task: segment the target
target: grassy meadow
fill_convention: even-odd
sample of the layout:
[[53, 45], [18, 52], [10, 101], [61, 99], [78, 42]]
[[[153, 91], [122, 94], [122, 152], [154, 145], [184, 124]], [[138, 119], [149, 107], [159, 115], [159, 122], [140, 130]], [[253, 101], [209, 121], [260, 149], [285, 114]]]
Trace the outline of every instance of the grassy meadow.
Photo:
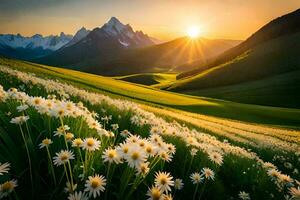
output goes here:
[[80, 72], [1, 58], [0, 67], [0, 199], [151, 199], [243, 199], [299, 199], [300, 137], [300, 110], [252, 105], [162, 91], [151, 87]]

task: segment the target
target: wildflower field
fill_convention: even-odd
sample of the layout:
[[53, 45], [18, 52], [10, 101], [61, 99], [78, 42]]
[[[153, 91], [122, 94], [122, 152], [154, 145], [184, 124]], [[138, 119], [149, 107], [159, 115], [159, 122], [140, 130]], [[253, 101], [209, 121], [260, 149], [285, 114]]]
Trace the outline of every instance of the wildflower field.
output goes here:
[[[0, 199], [64, 199], [75, 200], [98, 199], [149, 199], [158, 200], [181, 199], [240, 199], [244, 200], [257, 199], [300, 199], [300, 177], [299, 173], [300, 163], [300, 111], [295, 109], [257, 108], [254, 114], [249, 113], [248, 117], [241, 116], [241, 121], [237, 119], [238, 115], [247, 115], [247, 105], [234, 105], [243, 108], [240, 113], [232, 114], [228, 113], [221, 116], [209, 115], [207, 110], [194, 112], [184, 109], [181, 100], [185, 99], [191, 107], [200, 102], [210, 108], [217, 101], [206, 99], [194, 99], [172, 93], [153, 91], [155, 95], [145, 95], [150, 89], [132, 84], [127, 86], [142, 91], [135, 96], [127, 93], [122, 96], [117, 92], [123, 88], [114, 87], [118, 81], [102, 83], [111, 87], [98, 89], [97, 75], [93, 75], [88, 85], [81, 75], [69, 69], [59, 73], [53, 68], [6, 60], [0, 67]], [[161, 97], [163, 104], [155, 104]], [[264, 120], [261, 124], [257, 123], [261, 116]], [[220, 112], [230, 112], [221, 108]], [[75, 79], [83, 81], [78, 83]], [[168, 108], [168, 104], [174, 104]]]

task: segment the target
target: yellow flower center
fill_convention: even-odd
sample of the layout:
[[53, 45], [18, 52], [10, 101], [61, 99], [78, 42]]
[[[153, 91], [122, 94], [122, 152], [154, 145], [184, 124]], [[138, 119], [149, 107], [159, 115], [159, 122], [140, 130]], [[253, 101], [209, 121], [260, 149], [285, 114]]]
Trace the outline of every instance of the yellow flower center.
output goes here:
[[112, 151], [111, 150], [108, 154], [108, 157], [112, 159], [113, 158], [115, 157], [115, 153]]
[[92, 147], [94, 144], [94, 140], [90, 139], [87, 141], [87, 146]]
[[92, 179], [91, 182], [91, 187], [95, 189], [95, 188], [99, 187], [100, 183], [100, 180], [98, 179]]
[[137, 152], [133, 152], [131, 156], [131, 157], [133, 160], [137, 160], [139, 157], [139, 153]]
[[66, 154], [62, 154], [61, 156], [61, 160], [64, 161], [68, 159], [70, 157]]
[[59, 110], [58, 113], [60, 116], [64, 114], [64, 110]]
[[151, 193], [152, 195], [152, 199], [155, 200], [159, 200], [161, 196], [161, 192], [157, 189], [156, 188], [152, 189]]
[[35, 105], [39, 105], [40, 103], [40, 99], [35, 99], [34, 102]]
[[9, 182], [5, 182], [2, 186], [2, 190], [4, 193], [11, 190], [11, 188], [12, 190], [14, 186], [13, 186], [12, 182], [8, 181]]
[[167, 179], [164, 177], [162, 177], [160, 181], [161, 184], [164, 185], [167, 183]]
[[128, 149], [129, 151], [128, 147], [124, 147], [123, 150], [123, 151], [125, 154], [128, 153]]

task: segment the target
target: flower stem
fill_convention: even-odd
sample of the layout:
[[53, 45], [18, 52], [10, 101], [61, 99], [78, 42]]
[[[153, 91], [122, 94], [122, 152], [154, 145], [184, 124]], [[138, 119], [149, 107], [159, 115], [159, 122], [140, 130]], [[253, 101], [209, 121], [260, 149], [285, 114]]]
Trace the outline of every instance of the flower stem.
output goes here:
[[52, 174], [55, 186], [56, 186], [56, 180], [53, 164], [51, 159], [51, 155], [48, 147], [47, 145], [46, 148], [49, 160]]
[[193, 200], [195, 200], [197, 192], [199, 186], [199, 182], [196, 186], [193, 196]]
[[27, 154], [29, 167], [30, 173], [31, 182], [32, 188], [33, 190], [33, 183], [32, 170], [31, 163], [31, 159], [29, 151], [25, 137], [24, 133], [20, 124], [19, 126], [21, 133], [25, 146]]

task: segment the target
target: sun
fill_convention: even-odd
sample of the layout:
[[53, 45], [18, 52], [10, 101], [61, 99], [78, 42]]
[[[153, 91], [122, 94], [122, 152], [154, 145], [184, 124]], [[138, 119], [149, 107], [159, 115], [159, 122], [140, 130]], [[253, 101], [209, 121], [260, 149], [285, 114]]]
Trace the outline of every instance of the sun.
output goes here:
[[195, 38], [199, 37], [200, 33], [200, 28], [196, 26], [192, 26], [188, 28], [187, 31], [187, 35], [191, 38]]

